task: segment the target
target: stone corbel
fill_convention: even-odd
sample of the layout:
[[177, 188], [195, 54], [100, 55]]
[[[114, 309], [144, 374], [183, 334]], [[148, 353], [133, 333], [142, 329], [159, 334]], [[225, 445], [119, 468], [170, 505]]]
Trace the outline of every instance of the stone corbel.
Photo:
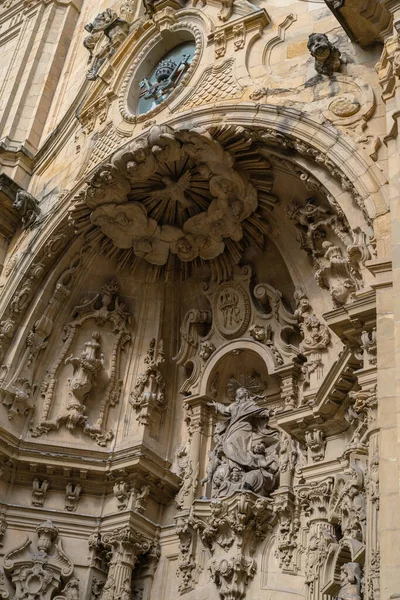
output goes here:
[[384, 2], [377, 0], [325, 0], [327, 5], [349, 36], [352, 41], [358, 43], [363, 49], [377, 42], [382, 42], [391, 25], [391, 15]]

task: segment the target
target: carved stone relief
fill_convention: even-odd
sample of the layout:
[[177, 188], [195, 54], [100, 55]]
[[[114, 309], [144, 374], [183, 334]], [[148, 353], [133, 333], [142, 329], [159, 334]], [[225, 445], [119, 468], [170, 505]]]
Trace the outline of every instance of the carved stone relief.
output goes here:
[[138, 414], [137, 419], [141, 425], [150, 425], [152, 420], [152, 413], [155, 411], [163, 412], [167, 407], [167, 400], [165, 392], [165, 381], [160, 369], [165, 361], [165, 356], [163, 348], [163, 341], [159, 342], [158, 347], [156, 347], [156, 340], [152, 339], [145, 359], [146, 367], [145, 371], [138, 376], [134, 389], [131, 393], [129, 402]]
[[[228, 405], [217, 402], [208, 403], [216, 412], [227, 418], [221, 427], [218, 442], [210, 453], [210, 459], [207, 469], [207, 476], [202, 483], [212, 482], [212, 498], [218, 498], [228, 496], [239, 490], [250, 490], [261, 495], [267, 495], [275, 489], [277, 485], [279, 465], [277, 452], [279, 439], [277, 432], [268, 427], [269, 412], [257, 404], [263, 397], [251, 392], [252, 386], [256, 386], [256, 382], [250, 380], [241, 385], [237, 380], [230, 380], [228, 391], [233, 402]], [[259, 436], [259, 440], [254, 439], [257, 432]]]
[[37, 221], [41, 213], [37, 200], [29, 193], [22, 190], [18, 190], [13, 206], [14, 210], [18, 213], [21, 219], [22, 225], [22, 229], [24, 230], [28, 229], [34, 225]]
[[[52, 430], [58, 430], [62, 425], [71, 431], [79, 427], [99, 444], [104, 446], [113, 436], [113, 432], [106, 429], [106, 420], [109, 409], [119, 401], [122, 382], [120, 378], [121, 351], [130, 339], [129, 327], [130, 317], [127, 308], [119, 299], [119, 288], [116, 281], [111, 281], [103, 286], [101, 293], [92, 298], [86, 298], [74, 310], [74, 319], [66, 325], [64, 343], [60, 356], [50, 369], [48, 375], [42, 385], [43, 407], [39, 422], [31, 425], [32, 436], [37, 437]], [[102, 398], [98, 407], [97, 420], [93, 423], [86, 413], [86, 401], [93, 391], [98, 392], [101, 378], [102, 383]], [[61, 407], [57, 393], [60, 377], [68, 383], [69, 391], [67, 399], [63, 393], [60, 397], [67, 402]], [[55, 400], [58, 413], [54, 418], [49, 418]], [[108, 347], [108, 354], [102, 353], [103, 345], [105, 340], [109, 340]], [[68, 354], [75, 346], [77, 354]], [[77, 337], [82, 340], [77, 344]]]
[[338, 600], [361, 600], [361, 593], [362, 571], [359, 564], [350, 562], [343, 565], [341, 569], [340, 580], [340, 590], [338, 596]]
[[40, 481], [40, 480], [36, 478], [33, 480], [32, 501], [32, 505], [38, 507], [43, 507], [46, 499], [49, 483], [47, 480]]
[[82, 490], [82, 487], [78, 484], [73, 484], [69, 482], [66, 487], [65, 504], [65, 509], [70, 512], [76, 512]]
[[[32, 396], [36, 385], [34, 379], [36, 366], [43, 352], [47, 346], [54, 327], [58, 312], [70, 294], [70, 290], [78, 270], [82, 263], [83, 252], [72, 258], [68, 266], [59, 277], [47, 306], [41, 315], [36, 321], [26, 337], [26, 348], [17, 365], [7, 370], [6, 376], [0, 382], [0, 392], [3, 404], [8, 406], [8, 419], [12, 419], [17, 415], [24, 415], [34, 408]], [[15, 297], [12, 303], [12, 309], [7, 328], [11, 327], [10, 334], [16, 325], [15, 317], [21, 313], [33, 291], [33, 281], [28, 280], [25, 285]]]
[[308, 48], [315, 61], [315, 68], [318, 74], [324, 74], [322, 75], [332, 76], [335, 71], [339, 71], [342, 63], [340, 56], [341, 56], [340, 52], [329, 40], [326, 34], [318, 33], [314, 33], [309, 36], [308, 44]]
[[104, 546], [111, 554], [107, 578], [103, 588], [102, 596], [102, 600], [115, 600], [115, 598], [127, 599], [127, 583], [131, 583], [133, 571], [140, 557], [147, 554], [151, 553], [152, 547], [152, 543], [147, 539], [138, 531], [132, 527], [127, 526], [120, 529], [116, 529], [109, 533], [102, 534], [101, 539]]
[[[108, 246], [126, 250], [154, 265], [161, 266], [166, 264], [171, 253], [184, 263], [189, 263], [197, 258], [208, 261], [212, 267], [217, 269], [217, 278], [221, 279], [222, 271], [218, 275], [218, 270], [226, 268], [226, 261], [217, 258], [227, 251], [226, 240], [247, 240], [249, 232], [247, 219], [258, 209], [274, 200], [267, 192], [264, 181], [261, 191], [257, 191], [257, 181], [252, 182], [248, 173], [240, 168], [240, 164], [230, 152], [205, 129], [189, 131], [175, 131], [167, 127], [152, 127], [148, 134], [132, 143], [129, 148], [117, 152], [108, 164], [97, 168], [85, 192], [76, 196], [71, 215], [76, 231], [101, 231], [108, 241]], [[185, 165], [174, 179], [161, 174], [166, 164], [171, 166], [183, 160]], [[182, 227], [167, 217], [172, 207], [176, 207]], [[202, 210], [205, 185], [208, 189], [209, 205], [207, 211]], [[139, 182], [138, 190], [146, 187], [147, 200], [130, 188]], [[256, 241], [263, 244], [263, 229], [259, 230], [256, 219], [254, 225], [258, 231]], [[161, 216], [166, 217], [168, 224], [160, 225], [159, 220]], [[189, 204], [193, 215], [189, 219], [186, 211]], [[159, 182], [155, 187], [149, 179]], [[243, 139], [243, 151], [248, 146]], [[129, 193], [133, 201], [126, 201]], [[255, 159], [258, 165], [262, 158]], [[250, 168], [251, 164], [247, 162], [245, 167]]]
[[75, 600], [76, 596], [73, 591], [80, 584], [76, 578], [70, 579], [73, 573], [73, 564], [63, 551], [61, 540], [55, 544], [59, 531], [51, 521], [47, 521], [36, 527], [37, 537], [37, 549], [32, 551], [30, 548], [32, 544], [31, 540], [27, 537], [25, 542], [14, 550], [8, 552], [4, 558], [4, 571], [11, 578], [16, 590], [14, 599], [32, 598], [39, 595], [44, 600], [50, 600], [60, 590], [63, 581], [68, 581], [63, 587], [63, 597], [67, 600]]
[[87, 78], [91, 80], [96, 78], [101, 67], [105, 62], [116, 50], [121, 44], [127, 36], [129, 31], [129, 24], [118, 16], [116, 12], [109, 8], [103, 12], [98, 14], [93, 21], [85, 25], [85, 30], [90, 34], [83, 40], [83, 45], [89, 51], [89, 56], [88, 60], [90, 67], [87, 73]]

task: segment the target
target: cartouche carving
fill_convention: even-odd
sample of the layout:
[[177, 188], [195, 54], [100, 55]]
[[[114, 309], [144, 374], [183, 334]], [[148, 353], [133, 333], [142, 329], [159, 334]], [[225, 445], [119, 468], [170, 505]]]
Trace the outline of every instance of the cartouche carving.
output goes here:
[[[86, 298], [81, 305], [75, 308], [74, 313], [75, 319], [66, 326], [64, 343], [60, 356], [54, 364], [42, 386], [44, 399], [42, 414], [38, 424], [31, 425], [32, 437], [37, 437], [52, 430], [56, 430], [63, 426], [72, 431], [77, 427], [81, 427], [84, 433], [96, 440], [98, 444], [104, 446], [113, 436], [113, 432], [105, 429], [108, 410], [118, 402], [122, 384], [120, 377], [120, 354], [124, 346], [130, 339], [128, 327], [130, 318], [127, 308], [119, 299], [119, 289], [117, 281], [113, 280], [103, 286], [101, 293], [90, 299]], [[68, 354], [80, 330], [87, 331], [90, 321], [101, 327], [108, 322], [112, 327], [113, 342], [107, 358], [107, 369], [105, 369], [105, 357], [101, 351], [102, 336], [98, 331], [92, 332], [91, 339], [83, 343], [83, 348], [78, 356]], [[61, 388], [57, 388], [57, 381], [65, 368], [69, 368], [70, 363], [73, 368], [73, 374], [68, 380], [70, 391], [64, 410], [53, 419], [48, 417], [53, 403], [56, 399], [55, 390], [58, 389], [62, 398]], [[102, 380], [106, 381], [98, 407], [97, 420], [93, 423], [87, 414], [86, 399], [99, 390], [99, 386], [94, 387], [101, 370]]]
[[308, 48], [315, 61], [315, 68], [318, 74], [322, 74], [331, 77], [333, 73], [340, 70], [342, 62], [340, 57], [341, 55], [340, 51], [330, 42], [326, 34], [318, 33], [314, 33], [309, 36], [308, 43]]
[[[39, 597], [43, 600], [49, 600], [54, 597], [63, 598], [67, 600], [77, 600], [72, 591], [76, 588], [76, 578], [70, 579], [73, 573], [73, 563], [64, 552], [60, 541], [55, 544], [59, 531], [51, 521], [47, 521], [36, 527], [37, 539], [37, 549], [31, 550], [32, 542], [27, 535], [26, 540], [15, 549], [7, 553], [4, 559], [4, 570], [11, 579], [16, 590], [14, 598], [21, 599]], [[63, 581], [67, 581], [62, 592], [63, 596], [57, 596]], [[71, 585], [67, 586], [70, 580]]]

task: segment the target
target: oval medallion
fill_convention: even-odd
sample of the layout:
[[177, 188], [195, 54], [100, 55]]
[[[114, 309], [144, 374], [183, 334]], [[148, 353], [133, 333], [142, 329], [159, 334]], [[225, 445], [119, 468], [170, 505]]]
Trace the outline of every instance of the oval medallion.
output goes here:
[[231, 282], [221, 285], [214, 297], [214, 312], [216, 325], [221, 334], [227, 338], [233, 338], [242, 335], [246, 330], [249, 324], [250, 318], [250, 304], [248, 296], [244, 288], [238, 283]]

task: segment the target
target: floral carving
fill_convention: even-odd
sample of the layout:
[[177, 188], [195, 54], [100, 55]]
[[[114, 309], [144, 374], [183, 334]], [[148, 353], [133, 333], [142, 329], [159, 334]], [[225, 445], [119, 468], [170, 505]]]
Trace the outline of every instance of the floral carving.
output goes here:
[[152, 339], [145, 359], [146, 369], [138, 378], [133, 391], [129, 400], [134, 409], [138, 412], [138, 421], [144, 425], [149, 425], [151, 420], [151, 415], [153, 410], [164, 411], [167, 406], [167, 402], [165, 394], [165, 382], [160, 370], [165, 361], [165, 357], [162, 340], [156, 348], [156, 340]]

